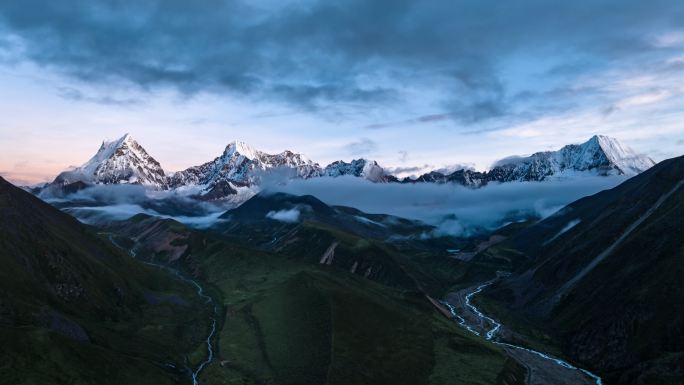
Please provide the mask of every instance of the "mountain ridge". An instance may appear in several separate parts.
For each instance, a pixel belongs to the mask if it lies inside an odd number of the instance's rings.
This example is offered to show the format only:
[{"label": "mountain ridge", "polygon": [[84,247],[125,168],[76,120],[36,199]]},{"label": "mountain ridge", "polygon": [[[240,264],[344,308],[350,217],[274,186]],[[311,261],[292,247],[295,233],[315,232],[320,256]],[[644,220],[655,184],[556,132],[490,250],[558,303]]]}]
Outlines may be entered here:
[{"label": "mountain ridge", "polygon": [[634,176],[652,167],[656,163],[647,156],[640,155],[614,138],[602,135],[595,135],[586,142],[579,144],[569,144],[556,151],[550,151],[538,152],[525,157],[519,156],[508,157],[495,162],[491,170],[483,172],[465,169],[457,170],[450,174],[445,174],[435,171],[422,175],[415,179],[403,178],[402,183],[411,183],[432,182],[441,183],[456,182],[467,186],[478,187],[492,182],[533,181],[574,177],[576,172],[600,176],[619,175]]},{"label": "mountain ridge", "polygon": [[684,208],[684,155],[661,162],[654,167],[614,188],[577,200],[555,214],[521,231],[491,251],[489,260],[515,249],[527,257],[512,275],[503,279],[484,294],[497,303],[495,314],[502,316],[504,308],[520,322],[531,325],[554,336],[565,353],[605,374],[609,383],[625,384],[650,383],[647,378],[662,378],[664,383],[679,383],[673,379],[684,377],[684,370],[671,364],[684,357],[684,341],[681,332],[684,320],[676,310],[684,297],[680,287],[684,244],[677,234],[681,233]]},{"label": "mountain ridge", "polygon": [[253,195],[253,188],[260,186],[265,177],[296,179],[348,176],[363,178],[375,183],[453,183],[475,188],[491,183],[502,183],[516,181],[543,181],[553,179],[571,178],[581,175],[595,175],[599,176],[620,175],[633,176],[653,166],[655,162],[647,156],[640,155],[616,139],[601,135],[595,135],[584,143],[567,145],[556,151],[538,152],[526,157],[510,157],[497,161],[489,171],[477,171],[469,169],[459,169],[449,174],[433,171],[414,178],[398,178],[373,160],[362,158],[348,162],[341,160],[335,161],[324,167],[302,155],[288,150],[275,154],[270,154],[256,149],[241,141],[230,142],[219,156],[210,161],[177,172],[165,173],[160,164],[146,152],[144,148],[128,134],[115,141],[104,141],[95,155],[82,166],[60,173],[51,185],[65,186],[78,182],[89,184],[119,184],[128,183],[139,184],[158,190],[188,189],[196,192],[196,196],[205,200],[221,199],[243,193],[247,196]]}]

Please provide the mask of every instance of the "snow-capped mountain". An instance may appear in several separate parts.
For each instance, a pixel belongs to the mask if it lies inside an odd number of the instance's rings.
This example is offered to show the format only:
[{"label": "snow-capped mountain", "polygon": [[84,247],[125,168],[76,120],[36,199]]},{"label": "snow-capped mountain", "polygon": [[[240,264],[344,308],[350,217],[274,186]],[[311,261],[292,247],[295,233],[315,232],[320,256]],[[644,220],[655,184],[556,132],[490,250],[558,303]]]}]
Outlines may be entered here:
[{"label": "snow-capped mountain", "polygon": [[278,154],[269,154],[254,149],[244,142],[234,141],[227,146],[222,155],[209,162],[169,175],[169,184],[172,189],[183,186],[202,186],[208,191],[219,185],[223,190],[227,187],[226,183],[234,187],[243,187],[259,184],[265,173],[277,170],[293,178],[308,178],[320,176],[322,172],[321,167],[304,156],[287,150]]},{"label": "snow-capped mountain", "polygon": [[325,167],[323,171],[323,176],[336,177],[347,175],[358,177],[361,177],[373,182],[388,182],[398,180],[394,176],[388,173],[374,160],[360,159],[356,159],[348,163],[341,160],[332,163]]},{"label": "snow-capped mountain", "polygon": [[556,151],[539,152],[525,157],[513,157],[505,158],[495,163],[491,170],[484,172],[469,170],[460,170],[447,175],[437,172],[426,173],[415,179],[406,178],[401,182],[410,183],[430,182],[435,183],[456,183],[472,187],[478,187],[491,182],[534,181],[569,178],[585,175],[596,175],[600,176],[617,175],[633,176],[647,170],[655,164],[653,160],[646,156],[638,154],[631,149],[614,138],[600,135],[595,135],[585,143],[567,145]]},{"label": "snow-capped mountain", "polygon": [[489,179],[502,182],[511,181],[536,181],[573,175],[578,172],[588,173],[602,176],[613,175],[620,175],[633,176],[646,170],[655,165],[654,161],[646,156],[640,155],[614,138],[600,135],[596,135],[586,142],[578,145],[573,144],[565,146],[557,151],[538,152],[528,157],[509,158],[499,161],[488,174]]},{"label": "snow-capped mountain", "polygon": [[568,145],[557,151],[540,152],[524,157],[511,157],[498,161],[490,170],[485,172],[463,169],[447,174],[436,171],[424,174],[417,178],[405,178],[401,181],[381,167],[375,160],[355,159],[350,162],[336,161],[323,168],[303,155],[287,150],[277,154],[269,154],[255,149],[240,141],[231,142],[220,156],[209,162],[167,175],[156,160],[149,155],[129,134],[117,140],[103,143],[96,154],[88,162],[77,168],[61,173],[52,184],[69,191],[86,187],[92,184],[139,184],[158,190],[172,189],[192,194],[201,199],[212,200],[228,198],[239,201],[256,193],[267,175],[277,173],[279,179],[305,179],[317,177],[337,177],[347,175],[366,179],[374,183],[389,182],[414,183],[452,183],[477,188],[491,182],[534,181],[575,177],[583,175],[621,175],[632,176],[646,170],[656,163],[649,158],[636,153],[616,139],[605,136],[595,136],[585,143]]},{"label": "snow-capped mountain", "polygon": [[130,135],[127,134],[117,140],[103,142],[96,154],[82,166],[60,173],[52,184],[61,185],[66,185],[76,182],[82,182],[92,184],[141,184],[156,189],[164,189],[168,188],[166,175],[158,162],[145,151]]}]

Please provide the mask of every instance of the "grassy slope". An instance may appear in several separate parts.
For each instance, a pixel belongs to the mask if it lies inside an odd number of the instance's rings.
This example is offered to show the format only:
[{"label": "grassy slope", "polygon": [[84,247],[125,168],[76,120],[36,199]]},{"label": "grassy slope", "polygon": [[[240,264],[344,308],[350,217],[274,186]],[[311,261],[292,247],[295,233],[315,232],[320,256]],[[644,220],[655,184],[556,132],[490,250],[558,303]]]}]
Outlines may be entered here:
[{"label": "grassy slope", "polygon": [[[445,291],[454,272],[431,276],[431,272],[448,265],[435,262],[420,270],[413,267],[426,260],[415,260],[386,245],[322,225],[309,223],[297,230],[296,241],[290,242],[277,253],[255,250],[240,242],[221,239],[209,234],[189,231],[177,242],[188,244],[189,248],[179,262],[194,272],[219,294],[226,309],[225,323],[219,333],[219,359],[207,368],[201,379],[206,384],[318,384],[327,382],[333,384],[481,384],[514,383],[511,377],[521,380],[520,368],[508,361],[501,351],[462,330],[432,307],[418,288],[413,278],[417,276],[421,286],[429,286],[436,291]],[[321,254],[334,238],[339,244],[332,267],[318,264]],[[378,273],[369,279],[348,270],[355,260],[374,267]],[[138,226],[153,226],[156,219],[137,218]],[[177,231],[178,227],[168,224],[167,231]],[[157,253],[157,258],[164,258],[165,253]],[[132,230],[138,234],[142,228]]]},{"label": "grassy slope", "polygon": [[199,304],[192,288],[175,280],[168,274],[145,266],[124,255],[93,233],[91,229],[26,193],[0,180],[0,266],[0,378],[4,383],[23,384],[94,384],[169,384],[187,380],[187,373],[163,367],[167,362],[182,367],[185,353],[201,343],[205,329],[196,325],[206,324],[208,318],[203,306]]},{"label": "grassy slope", "polygon": [[273,381],[286,384],[310,384],[326,382],[344,384],[367,384],[390,383],[404,384],[447,383],[495,384],[497,375],[503,370],[505,359],[499,351],[464,333],[433,309],[420,294],[377,284],[358,276],[330,267],[309,266],[247,251],[240,257],[234,249],[230,256],[224,253],[206,261],[216,275],[209,273],[208,280],[221,288],[229,314],[221,334],[221,357],[229,362],[222,367],[215,365],[204,378],[210,383],[231,383],[230,379],[244,379],[247,373],[253,383]]}]

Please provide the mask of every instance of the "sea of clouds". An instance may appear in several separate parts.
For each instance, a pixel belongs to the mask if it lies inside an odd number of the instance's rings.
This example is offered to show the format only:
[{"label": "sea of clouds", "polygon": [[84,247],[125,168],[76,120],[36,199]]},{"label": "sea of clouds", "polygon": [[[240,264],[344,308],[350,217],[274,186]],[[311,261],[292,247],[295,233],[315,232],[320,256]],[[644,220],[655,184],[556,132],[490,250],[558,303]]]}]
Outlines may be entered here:
[{"label": "sea of clouds", "polygon": [[[422,221],[437,227],[433,235],[469,235],[479,230],[490,230],[511,222],[532,217],[544,218],[566,205],[578,199],[615,186],[624,181],[625,177],[597,177],[591,176],[540,182],[522,182],[496,183],[475,189],[453,184],[418,183],[414,184],[382,183],[373,183],[361,178],[347,176],[335,178],[289,179],[278,178],[264,181],[264,193],[283,192],[298,195],[312,195],[330,205],[351,206],[368,213],[388,214]],[[185,193],[147,190],[139,185],[96,185],[66,196],[53,196],[46,192],[40,197],[88,223],[95,223],[113,220],[123,220],[140,213],[175,219],[192,227],[207,228],[220,219],[222,213],[236,205],[234,201],[204,202],[196,199]],[[269,213],[271,219],[295,223],[299,218],[298,212],[285,210]]]}]

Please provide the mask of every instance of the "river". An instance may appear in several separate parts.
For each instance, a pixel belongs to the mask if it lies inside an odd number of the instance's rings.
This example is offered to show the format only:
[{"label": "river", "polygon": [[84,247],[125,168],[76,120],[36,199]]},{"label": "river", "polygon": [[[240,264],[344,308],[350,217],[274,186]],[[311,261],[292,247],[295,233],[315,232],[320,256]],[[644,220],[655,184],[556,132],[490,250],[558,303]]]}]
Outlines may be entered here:
[{"label": "river", "polygon": [[480,311],[472,302],[472,298],[481,292],[485,288],[494,282],[490,281],[485,283],[456,292],[450,293],[446,300],[442,302],[448,309],[459,325],[470,332],[503,348],[507,354],[527,368],[528,374],[526,384],[531,385],[603,385],[602,378],[585,369],[577,367],[563,360],[542,352],[498,340],[497,336],[502,332],[503,325]]}]

